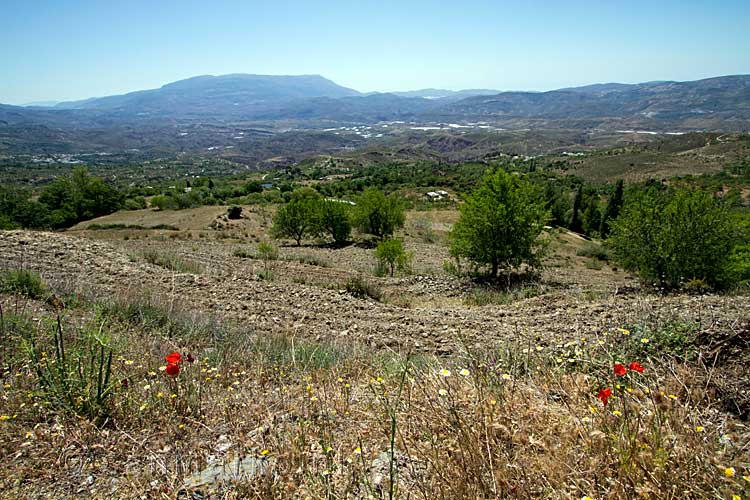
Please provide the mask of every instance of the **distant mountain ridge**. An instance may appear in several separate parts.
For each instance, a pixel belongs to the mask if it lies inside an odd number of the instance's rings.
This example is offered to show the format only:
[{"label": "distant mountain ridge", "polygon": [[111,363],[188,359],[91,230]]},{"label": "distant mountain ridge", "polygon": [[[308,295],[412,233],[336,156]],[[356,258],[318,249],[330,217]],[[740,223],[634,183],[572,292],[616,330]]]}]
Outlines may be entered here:
[{"label": "distant mountain ridge", "polygon": [[446,107],[446,115],[470,115],[499,120],[518,119],[570,120],[596,120],[600,122],[607,120],[645,121],[657,124],[660,120],[675,126],[691,128],[691,120],[709,117],[713,121],[742,122],[746,130],[750,124],[750,75],[735,75],[688,82],[651,82],[639,84],[599,84],[576,88],[537,93],[521,92],[506,92],[491,96],[481,96],[469,97]]},{"label": "distant mountain ridge", "polygon": [[[187,149],[186,140],[175,141],[173,135],[178,128],[200,126],[201,133],[189,136],[195,145],[221,136],[214,127],[229,129],[238,126],[263,129],[270,133],[287,130],[317,130],[335,127],[373,124],[392,121],[413,124],[451,124],[456,127],[489,126],[506,129],[641,130],[668,132],[703,131],[727,132],[750,131],[750,75],[723,76],[688,82],[659,81],[636,84],[606,83],[542,92],[474,90],[454,91],[431,89],[404,92],[364,94],[317,75],[281,76],[231,74],[219,76],[199,76],[167,84],[159,88],[58,104],[53,107],[28,107],[0,105],[0,152],[33,151],[36,144],[54,144],[53,150],[94,150],[101,144],[115,144],[133,148],[147,147],[181,151]],[[169,131],[160,137],[155,130]]]},{"label": "distant mountain ridge", "polygon": [[218,76],[203,75],[167,84],[157,89],[138,91],[125,94],[57,104],[54,109],[84,109],[117,112],[128,112],[151,116],[167,115],[174,116],[227,115],[232,116],[264,111],[281,103],[320,97],[340,98],[361,95],[356,91],[339,85],[318,75],[286,76],[277,76],[236,74]]},{"label": "distant mountain ridge", "polygon": [[692,129],[720,127],[720,122],[729,123],[732,130],[750,129],[750,75],[724,76],[689,82],[661,81],[634,84],[606,83],[542,92],[502,92],[486,89],[453,91],[441,89],[426,89],[401,92],[364,94],[317,75],[281,76],[231,74],[218,76],[203,75],[167,84],[159,88],[79,101],[59,103],[52,108],[18,108],[14,114],[14,122],[27,111],[29,121],[64,125],[65,115],[53,116],[54,111],[78,111],[72,116],[76,125],[85,125],[86,117],[96,127],[107,121],[178,120],[300,120],[310,122],[319,120],[367,123],[408,118],[416,120],[488,120],[511,126],[588,127],[635,125]]},{"label": "distant mountain ridge", "polygon": [[489,89],[467,89],[455,91],[451,90],[430,88],[410,91],[389,92],[392,94],[401,97],[418,97],[428,99],[444,99],[448,98],[453,99],[460,99],[465,97],[483,95],[492,95],[500,93],[502,91]]}]

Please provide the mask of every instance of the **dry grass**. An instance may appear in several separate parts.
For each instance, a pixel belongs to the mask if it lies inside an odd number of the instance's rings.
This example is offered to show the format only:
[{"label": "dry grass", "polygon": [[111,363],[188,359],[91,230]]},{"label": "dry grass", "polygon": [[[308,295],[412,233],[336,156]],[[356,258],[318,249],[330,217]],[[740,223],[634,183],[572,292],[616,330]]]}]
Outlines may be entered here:
[{"label": "dry grass", "polygon": [[[54,346],[44,334],[45,316],[53,320],[56,312],[33,302],[28,314],[4,315],[0,337],[5,348],[0,396],[0,497],[14,498],[177,498],[186,477],[209,464],[252,455],[270,465],[265,475],[233,483],[213,493],[216,498],[634,498],[746,498],[750,493],[750,434],[743,423],[724,412],[717,396],[709,388],[717,373],[697,346],[690,356],[674,356],[680,347],[662,343],[676,336],[661,330],[644,342],[649,325],[635,321],[639,328],[594,332],[549,343],[530,338],[448,358],[373,350],[353,343],[319,343],[287,337],[269,338],[187,312],[189,307],[133,298],[86,305],[63,314],[63,333],[73,341],[85,329],[105,334],[115,354],[107,421],[99,427],[61,407],[40,387],[37,372],[24,347],[34,333],[37,347],[51,359]],[[174,351],[195,356],[195,362],[182,361],[180,375],[173,379],[163,371],[165,354]],[[614,361],[632,362],[637,357],[646,370],[616,378],[612,369]],[[614,394],[605,407],[596,396],[601,387],[610,387]]]}]

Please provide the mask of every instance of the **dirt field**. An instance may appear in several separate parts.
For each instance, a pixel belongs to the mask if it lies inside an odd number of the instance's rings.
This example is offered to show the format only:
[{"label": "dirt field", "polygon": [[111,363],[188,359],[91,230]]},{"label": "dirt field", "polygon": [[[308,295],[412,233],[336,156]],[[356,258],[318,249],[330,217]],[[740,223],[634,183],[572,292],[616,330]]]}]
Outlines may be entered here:
[{"label": "dirt field", "polygon": [[[458,215],[452,211],[410,212],[401,236],[414,256],[413,273],[392,277],[376,276],[372,246],[363,241],[337,249],[311,242],[281,245],[276,261],[257,258],[257,242],[268,241],[271,211],[246,206],[242,221],[224,221],[225,206],[175,212],[125,211],[60,232],[0,231],[0,271],[34,270],[49,287],[48,294],[32,299],[1,293],[0,358],[4,359],[0,397],[0,498],[227,498],[369,498],[495,498],[604,499],[745,498],[750,492],[749,384],[746,375],[750,337],[746,295],[660,295],[641,288],[633,277],[592,256],[596,245],[564,230],[547,230],[548,254],[540,282],[505,294],[445,271],[447,231]],[[103,335],[114,348],[112,394],[98,407],[91,376],[74,398],[62,399],[39,383],[50,373],[64,373],[58,384],[68,392],[85,365],[65,362],[57,339],[66,337],[68,356],[97,356],[104,367]],[[357,277],[383,298],[355,297],[346,285]],[[183,356],[177,369],[164,363],[172,351]],[[94,350],[77,348],[88,338],[97,342]],[[93,225],[121,224],[120,229],[89,229]],[[167,229],[135,229],[159,224],[174,226]]]}]

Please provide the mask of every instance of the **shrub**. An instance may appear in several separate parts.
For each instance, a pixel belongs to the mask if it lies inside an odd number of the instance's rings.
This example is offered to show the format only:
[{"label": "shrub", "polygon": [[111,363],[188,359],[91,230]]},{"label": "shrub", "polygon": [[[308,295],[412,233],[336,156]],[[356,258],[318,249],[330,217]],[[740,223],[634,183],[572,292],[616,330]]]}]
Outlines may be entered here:
[{"label": "shrub", "polygon": [[267,242],[260,242],[257,246],[258,258],[266,262],[278,260],[278,248],[272,244]]},{"label": "shrub", "polygon": [[324,267],[331,267],[331,263],[325,259],[321,257],[310,254],[306,254],[308,255],[303,255],[287,257],[283,260],[291,261],[295,261],[304,264],[313,266]]},{"label": "shrub", "polygon": [[23,269],[4,271],[0,276],[0,289],[4,292],[14,294],[23,295],[33,299],[41,299],[46,293],[46,286],[39,275],[31,270]]},{"label": "shrub", "polygon": [[722,286],[733,278],[727,273],[729,256],[734,244],[734,231],[726,210],[717,205],[708,193],[681,191],[669,196],[650,191],[641,194],[626,204],[620,217],[613,222],[609,243],[617,260],[628,270],[637,272],[644,281],[657,284],[664,289],[677,289],[684,282],[694,279],[701,279],[713,287]]},{"label": "shrub", "polygon": [[158,195],[151,198],[150,203],[151,206],[159,210],[175,210],[179,208],[178,203],[174,197],[165,195]]},{"label": "shrub", "polygon": [[375,253],[380,265],[384,268],[388,268],[391,277],[393,276],[396,269],[403,272],[407,272],[410,270],[413,257],[413,252],[405,252],[402,240],[392,239],[384,240],[378,243]]},{"label": "shrub", "polygon": [[136,196],[138,197],[130,198],[126,199],[122,207],[127,210],[136,210],[145,209],[147,205],[144,196]]},{"label": "shrub", "polygon": [[227,218],[231,220],[235,220],[243,218],[242,217],[242,206],[238,206],[234,205],[236,206],[231,206],[227,211]]},{"label": "shrub", "polygon": [[352,277],[346,282],[345,287],[346,292],[358,298],[371,298],[377,301],[381,301],[383,297],[383,292],[379,287],[360,276]]},{"label": "shrub", "polygon": [[750,244],[743,244],[735,246],[729,255],[727,268],[728,278],[728,282],[741,286],[745,286],[750,285]]},{"label": "shrub", "polygon": [[184,273],[199,274],[203,272],[201,264],[183,259],[178,256],[171,254],[163,254],[153,250],[148,250],[143,252],[143,258],[147,263],[165,268],[172,271]]},{"label": "shrub", "polygon": [[419,219],[414,221],[413,227],[417,233],[422,239],[425,243],[435,243],[437,240],[437,236],[434,230],[433,230],[431,221],[428,219]]},{"label": "shrub", "polygon": [[583,247],[579,249],[576,253],[578,256],[589,257],[601,261],[609,261],[609,254],[606,247],[602,245],[589,242],[586,242]]}]

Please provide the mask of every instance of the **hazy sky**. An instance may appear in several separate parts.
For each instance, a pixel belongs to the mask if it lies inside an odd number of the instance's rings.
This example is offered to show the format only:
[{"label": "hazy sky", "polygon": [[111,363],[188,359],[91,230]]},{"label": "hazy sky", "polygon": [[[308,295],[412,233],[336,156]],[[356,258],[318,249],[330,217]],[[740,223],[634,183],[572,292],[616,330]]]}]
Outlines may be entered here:
[{"label": "hazy sky", "polygon": [[451,88],[494,88],[504,90],[543,90],[597,82],[637,82],[655,80],[689,80],[720,75],[750,73],[750,0],[695,1],[691,0],[505,1],[464,0],[460,2],[412,0],[243,1],[99,0],[0,0],[0,102],[15,104],[44,100],[71,100],[157,87],[172,81],[201,74],[249,73],[264,74],[319,74],[360,91],[408,90],[429,87]]}]

